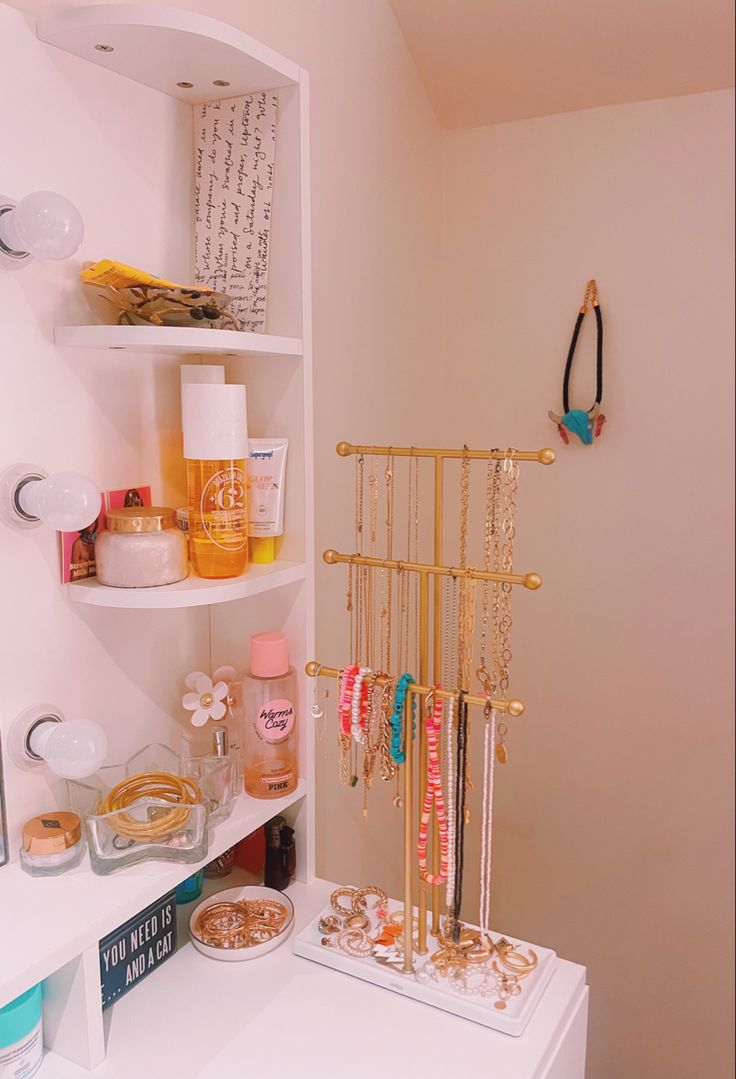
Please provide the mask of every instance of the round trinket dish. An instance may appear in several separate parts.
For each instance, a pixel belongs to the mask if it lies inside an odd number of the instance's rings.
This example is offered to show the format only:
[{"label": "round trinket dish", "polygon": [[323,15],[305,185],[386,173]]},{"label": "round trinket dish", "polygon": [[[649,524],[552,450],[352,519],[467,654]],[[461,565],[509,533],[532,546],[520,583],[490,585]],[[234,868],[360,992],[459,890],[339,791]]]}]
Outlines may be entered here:
[{"label": "round trinket dish", "polygon": [[[280,891],[262,886],[245,886],[226,889],[212,895],[197,905],[190,918],[189,925],[191,940],[195,948],[209,958],[227,962],[235,962],[253,959],[272,951],[286,940],[294,923],[294,908],[289,897]],[[224,903],[234,904],[243,900],[278,904],[285,909],[285,919],[278,932],[268,940],[249,946],[228,948],[212,946],[203,942],[197,935],[197,928],[202,914],[207,908]]]}]

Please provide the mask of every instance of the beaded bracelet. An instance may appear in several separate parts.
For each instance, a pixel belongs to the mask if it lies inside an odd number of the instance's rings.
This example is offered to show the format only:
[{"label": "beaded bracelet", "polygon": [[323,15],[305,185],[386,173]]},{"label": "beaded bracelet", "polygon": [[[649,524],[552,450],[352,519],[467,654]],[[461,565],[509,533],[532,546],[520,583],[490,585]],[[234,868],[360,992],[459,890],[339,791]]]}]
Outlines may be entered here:
[{"label": "beaded bracelet", "polygon": [[344,669],[341,683],[341,692],[338,709],[340,720],[340,728],[342,733],[349,736],[351,732],[352,703],[354,684],[360,669],[356,664]]},{"label": "beaded bracelet", "polygon": [[[426,718],[427,746],[427,770],[425,799],[422,807],[419,826],[417,850],[418,866],[422,880],[431,885],[446,883],[448,867],[448,835],[447,818],[444,801],[439,758],[439,742],[444,706],[441,700],[437,699]],[[427,859],[428,835],[433,806],[438,830],[440,861],[438,874],[428,872]]]},{"label": "beaded bracelet", "polygon": [[[405,751],[403,747],[401,738],[402,732],[404,707],[408,688],[414,681],[414,676],[407,672],[403,672],[398,682],[394,699],[391,718],[391,758],[395,764],[405,764]],[[412,741],[415,737],[416,719],[416,698],[412,697]]]},{"label": "beaded bracelet", "polygon": [[355,742],[362,742],[366,725],[367,709],[367,686],[365,680],[372,672],[368,667],[360,667],[354,679],[351,704],[351,732]]}]

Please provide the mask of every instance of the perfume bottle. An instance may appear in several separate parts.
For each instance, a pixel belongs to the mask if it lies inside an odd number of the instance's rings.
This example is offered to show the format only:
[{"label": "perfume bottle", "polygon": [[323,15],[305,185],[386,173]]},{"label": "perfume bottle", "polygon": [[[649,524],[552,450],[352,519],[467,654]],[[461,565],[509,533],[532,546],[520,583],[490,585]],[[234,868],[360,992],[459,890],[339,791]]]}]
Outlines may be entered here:
[{"label": "perfume bottle", "polygon": [[245,386],[203,383],[183,383],[182,388],[182,419],[187,473],[189,541],[190,556],[195,575],[210,579],[231,578],[242,574],[248,565],[248,517],[247,510],[248,488],[246,459],[248,454]]},{"label": "perfume bottle", "polygon": [[295,670],[289,665],[288,640],[281,632],[266,632],[252,636],[250,647],[250,670],[243,678],[244,731],[244,786],[247,793],[258,798],[274,798],[295,791],[298,779],[297,680]]},{"label": "perfume bottle", "polygon": [[285,890],[293,878],[296,870],[296,851],[294,839],[294,831],[282,816],[277,816],[265,825],[266,841],[266,854],[264,872],[264,886],[281,891]]}]

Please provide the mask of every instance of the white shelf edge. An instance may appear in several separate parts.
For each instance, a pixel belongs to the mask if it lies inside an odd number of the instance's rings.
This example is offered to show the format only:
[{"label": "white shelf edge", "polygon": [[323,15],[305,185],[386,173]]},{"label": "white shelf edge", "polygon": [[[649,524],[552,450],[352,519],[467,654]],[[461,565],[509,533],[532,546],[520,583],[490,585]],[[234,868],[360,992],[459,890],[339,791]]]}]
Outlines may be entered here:
[{"label": "white shelf edge", "polygon": [[55,327],[54,343],[61,347],[153,353],[165,353],[209,355],[302,356],[303,343],[300,338],[228,330],[202,329],[189,327],[127,326],[94,324]]},{"label": "white shelf edge", "polygon": [[251,565],[242,577],[220,581],[203,579],[192,575],[177,584],[148,588],[116,588],[102,585],[95,579],[87,579],[66,585],[69,599],[75,602],[94,606],[124,609],[171,609],[213,605],[241,599],[307,579],[306,563],[277,561],[269,565]]},{"label": "white shelf edge", "polygon": [[[19,964],[15,955],[7,956],[8,945],[0,944],[3,962],[0,966],[0,1007],[48,976],[166,893],[244,837],[303,798],[308,792],[308,784],[301,779],[295,792],[282,798],[259,800],[244,794],[240,795],[229,818],[214,827],[207,856],[200,862],[193,864],[149,861],[128,867],[108,876],[93,875],[87,855],[79,868],[58,877],[30,877],[16,861],[0,870],[0,887],[3,899],[2,905],[9,929],[27,961]],[[45,928],[39,934],[37,922],[40,917]]]},{"label": "white shelf edge", "polygon": [[[67,9],[37,21],[36,33],[41,41],[190,104],[298,83],[301,75],[299,66],[233,26],[209,16],[160,5],[125,4],[96,4]],[[211,77],[192,87],[179,87],[176,82],[189,77],[186,58],[193,55],[206,62],[210,55],[214,62],[210,77],[226,75],[234,80],[225,90],[212,86]],[[182,58],[182,67],[167,71],[164,41]],[[147,58],[142,59],[136,43],[153,41],[157,45]],[[237,75],[239,65],[251,73],[252,84],[238,84]],[[99,51],[93,46],[101,41],[112,45],[112,51]]]}]

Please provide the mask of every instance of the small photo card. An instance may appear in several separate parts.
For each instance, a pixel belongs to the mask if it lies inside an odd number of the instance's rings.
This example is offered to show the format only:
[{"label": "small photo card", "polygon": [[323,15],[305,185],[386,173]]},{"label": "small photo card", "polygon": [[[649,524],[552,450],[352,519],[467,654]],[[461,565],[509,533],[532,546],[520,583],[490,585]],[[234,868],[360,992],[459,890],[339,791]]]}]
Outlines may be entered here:
[{"label": "small photo card", "polygon": [[102,511],[98,518],[93,521],[80,531],[59,533],[60,541],[63,584],[92,577],[96,575],[95,552],[95,540],[98,532],[103,528],[104,519]]},{"label": "small photo card", "polygon": [[105,495],[105,507],[110,510],[126,508],[134,508],[152,505],[151,486],[132,486],[117,490],[107,491]]}]

